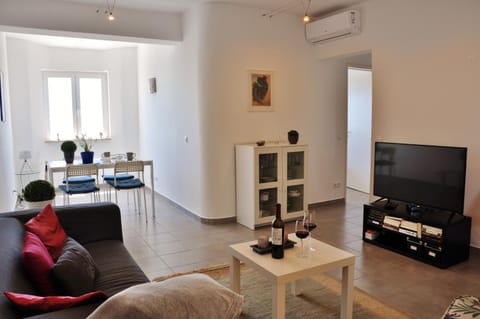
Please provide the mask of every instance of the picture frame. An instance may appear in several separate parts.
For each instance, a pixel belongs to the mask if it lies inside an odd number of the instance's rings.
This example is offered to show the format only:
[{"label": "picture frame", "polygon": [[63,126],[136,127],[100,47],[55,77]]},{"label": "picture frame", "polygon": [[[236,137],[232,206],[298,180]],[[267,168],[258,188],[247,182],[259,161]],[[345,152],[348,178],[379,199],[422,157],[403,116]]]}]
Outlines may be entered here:
[{"label": "picture frame", "polygon": [[6,115],[5,108],[6,110],[5,100],[4,81],[3,73],[0,69],[0,122],[6,122]]},{"label": "picture frame", "polygon": [[269,112],[274,111],[274,106],[273,101],[274,95],[274,72],[269,70],[265,70],[249,69],[248,72],[248,80],[249,100],[248,111],[253,112]]}]

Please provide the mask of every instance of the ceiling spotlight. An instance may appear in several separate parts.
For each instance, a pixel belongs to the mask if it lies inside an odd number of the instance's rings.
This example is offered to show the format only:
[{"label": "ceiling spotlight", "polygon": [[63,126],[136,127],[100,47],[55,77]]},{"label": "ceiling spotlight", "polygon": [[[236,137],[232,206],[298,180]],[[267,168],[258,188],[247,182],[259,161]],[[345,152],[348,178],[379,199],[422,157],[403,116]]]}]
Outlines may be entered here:
[{"label": "ceiling spotlight", "polygon": [[302,5],[304,9],[304,13],[303,22],[306,23],[310,21],[310,18],[308,14],[310,8],[311,2],[311,0],[307,0],[307,4],[306,6],[303,0],[302,1]]},{"label": "ceiling spotlight", "polygon": [[110,12],[108,18],[109,21],[111,21],[115,20],[115,17],[114,17],[112,12]]}]

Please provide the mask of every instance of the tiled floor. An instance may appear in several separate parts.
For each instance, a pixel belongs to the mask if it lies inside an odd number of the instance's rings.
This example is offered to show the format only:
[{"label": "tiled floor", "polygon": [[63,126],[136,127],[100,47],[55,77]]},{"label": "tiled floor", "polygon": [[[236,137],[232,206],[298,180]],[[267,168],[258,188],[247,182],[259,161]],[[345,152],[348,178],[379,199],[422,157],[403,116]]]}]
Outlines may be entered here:
[{"label": "tiled floor", "polygon": [[[480,295],[480,251],[472,248],[470,259],[466,262],[442,270],[362,242],[361,237],[363,204],[369,200],[366,194],[348,190],[346,202],[328,205],[316,209],[316,221],[318,226],[313,237],[356,254],[355,286],[385,302],[418,318],[440,318],[453,297],[462,294]],[[128,205],[126,198],[121,198],[121,203],[125,244],[138,263],[150,278],[175,272],[187,271],[201,267],[229,262],[227,248],[230,244],[254,239],[260,234],[270,233],[269,227],[252,231],[238,224],[214,225],[204,225],[167,200],[157,194],[156,199],[156,218],[152,219],[149,211],[149,223],[145,223],[144,215],[134,211],[132,199]],[[289,223],[286,230],[293,232],[293,224]],[[339,271],[331,275],[339,276]]]}]

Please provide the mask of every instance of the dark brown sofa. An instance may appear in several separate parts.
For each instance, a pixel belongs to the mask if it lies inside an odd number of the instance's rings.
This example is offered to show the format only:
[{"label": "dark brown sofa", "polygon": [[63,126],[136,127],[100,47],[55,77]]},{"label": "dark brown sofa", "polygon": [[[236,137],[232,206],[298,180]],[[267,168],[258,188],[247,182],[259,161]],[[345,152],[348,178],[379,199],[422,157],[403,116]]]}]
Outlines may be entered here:
[{"label": "dark brown sofa", "polygon": [[[85,247],[93,257],[98,269],[95,285],[95,289],[103,291],[110,296],[131,286],[149,281],[143,272],[133,259],[123,244],[121,220],[119,207],[111,203],[76,205],[65,207],[54,207],[61,224],[67,234]],[[24,238],[24,223],[37,214],[40,210],[27,210],[14,212],[0,213],[0,317],[4,319],[22,318],[22,314],[17,311],[2,293],[6,291],[39,295],[27,277],[22,265],[21,254]],[[63,310],[27,317],[30,318],[85,318],[99,306],[100,301]]]}]

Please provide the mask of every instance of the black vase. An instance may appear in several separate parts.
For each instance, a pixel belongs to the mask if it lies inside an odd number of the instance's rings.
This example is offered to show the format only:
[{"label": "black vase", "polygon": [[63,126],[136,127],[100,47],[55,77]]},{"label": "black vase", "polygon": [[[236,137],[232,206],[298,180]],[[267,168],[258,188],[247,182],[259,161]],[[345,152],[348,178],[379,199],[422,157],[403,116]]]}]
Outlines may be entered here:
[{"label": "black vase", "polygon": [[299,137],[299,133],[296,131],[289,131],[288,134],[288,139],[290,144],[297,144]]},{"label": "black vase", "polygon": [[84,164],[89,164],[93,163],[94,156],[94,152],[81,152],[82,162]]},{"label": "black vase", "polygon": [[64,152],[64,158],[67,164],[72,164],[74,160],[74,158],[75,152]]}]

